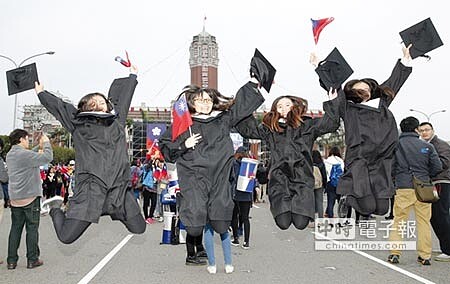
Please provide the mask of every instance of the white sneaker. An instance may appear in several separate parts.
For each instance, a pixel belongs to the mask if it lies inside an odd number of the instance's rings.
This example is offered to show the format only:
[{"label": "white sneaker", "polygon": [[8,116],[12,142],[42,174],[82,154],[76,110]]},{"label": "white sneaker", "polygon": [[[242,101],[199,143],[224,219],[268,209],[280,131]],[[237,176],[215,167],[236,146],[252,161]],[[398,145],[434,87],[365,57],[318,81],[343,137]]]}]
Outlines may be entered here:
[{"label": "white sneaker", "polygon": [[450,255],[444,254],[446,253],[441,253],[441,254],[435,257],[434,260],[439,261],[446,262],[450,262]]},{"label": "white sneaker", "polygon": [[232,265],[228,264],[226,265],[225,266],[225,273],[228,274],[232,273],[234,271],[234,267]]},{"label": "white sneaker", "polygon": [[64,200],[64,198],[60,196],[55,196],[53,197],[48,199],[43,202],[41,206],[41,214],[45,214],[49,213],[52,208],[60,208]]},{"label": "white sneaker", "polygon": [[211,274],[216,274],[217,270],[217,268],[214,264],[214,266],[207,266],[207,271]]}]

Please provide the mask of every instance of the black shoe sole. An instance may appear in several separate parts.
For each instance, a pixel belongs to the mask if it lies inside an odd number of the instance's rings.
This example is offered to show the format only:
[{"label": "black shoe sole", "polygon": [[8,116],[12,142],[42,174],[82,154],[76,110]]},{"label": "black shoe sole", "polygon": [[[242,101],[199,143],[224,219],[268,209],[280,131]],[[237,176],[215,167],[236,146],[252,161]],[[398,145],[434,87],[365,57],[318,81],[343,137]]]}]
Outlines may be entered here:
[{"label": "black shoe sole", "polygon": [[12,270],[16,269],[17,264],[12,265],[8,264],[7,267],[8,270]]},{"label": "black shoe sole", "polygon": [[185,265],[192,266],[203,266],[207,264],[206,261],[204,262],[195,263],[189,262],[185,262]]}]

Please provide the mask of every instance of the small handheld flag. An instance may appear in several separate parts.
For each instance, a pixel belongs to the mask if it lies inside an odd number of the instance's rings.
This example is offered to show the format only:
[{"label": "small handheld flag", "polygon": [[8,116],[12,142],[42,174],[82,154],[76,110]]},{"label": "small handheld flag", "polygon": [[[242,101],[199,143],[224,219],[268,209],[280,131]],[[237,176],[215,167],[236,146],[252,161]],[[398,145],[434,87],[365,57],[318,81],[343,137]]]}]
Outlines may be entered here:
[{"label": "small handheld flag", "polygon": [[129,59],[128,53],[129,52],[125,51],[126,52],[126,56],[127,60],[125,60],[119,56],[117,56],[115,57],[115,61],[119,62],[120,63],[124,66],[126,67],[130,67],[131,65],[131,63]]},{"label": "small handheld flag", "polygon": [[172,124],[172,141],[175,141],[178,136],[184,132],[193,124],[191,116],[188,107],[186,99],[185,94],[182,94],[175,103],[172,110],[173,123]]},{"label": "small handheld flag", "polygon": [[313,33],[315,44],[317,45],[319,38],[319,36],[324,27],[333,21],[334,19],[333,17],[329,17],[329,18],[318,19],[318,20],[311,19],[312,23]]}]

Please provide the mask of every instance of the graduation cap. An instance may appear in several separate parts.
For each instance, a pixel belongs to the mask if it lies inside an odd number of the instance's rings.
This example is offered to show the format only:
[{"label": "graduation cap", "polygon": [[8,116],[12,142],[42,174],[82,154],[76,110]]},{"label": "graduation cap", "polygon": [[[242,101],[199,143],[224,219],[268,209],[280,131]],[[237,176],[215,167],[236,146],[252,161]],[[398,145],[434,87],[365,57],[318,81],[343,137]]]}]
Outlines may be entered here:
[{"label": "graduation cap", "polygon": [[269,93],[275,76],[276,70],[272,65],[261,53],[258,49],[255,49],[254,55],[251,61],[250,75],[256,78],[263,88]]},{"label": "graduation cap", "polygon": [[402,39],[405,46],[409,46],[412,42],[412,46],[410,50],[410,54],[413,59],[420,56],[430,58],[426,53],[435,49],[443,45],[443,43],[440,38],[430,18],[428,18],[404,30],[399,33]]},{"label": "graduation cap", "polygon": [[11,95],[35,88],[35,83],[38,79],[36,64],[33,63],[28,65],[17,68],[6,72],[8,91],[8,95]]},{"label": "graduation cap", "polygon": [[328,91],[331,87],[334,89],[339,89],[341,86],[349,77],[353,72],[352,68],[350,66],[346,61],[337,48],[334,48],[330,54],[323,61],[319,62],[318,66],[315,70],[319,76],[322,87]]}]

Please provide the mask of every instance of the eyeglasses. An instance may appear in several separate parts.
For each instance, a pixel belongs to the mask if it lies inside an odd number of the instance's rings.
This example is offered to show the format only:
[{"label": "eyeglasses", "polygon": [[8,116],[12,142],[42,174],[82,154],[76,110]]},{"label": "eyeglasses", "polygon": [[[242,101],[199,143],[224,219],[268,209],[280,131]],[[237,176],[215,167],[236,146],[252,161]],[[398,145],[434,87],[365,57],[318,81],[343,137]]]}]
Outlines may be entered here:
[{"label": "eyeglasses", "polygon": [[433,130],[430,128],[426,128],[424,129],[419,129],[419,132],[422,132],[420,133],[425,132],[429,132]]},{"label": "eyeglasses", "polygon": [[208,104],[213,103],[213,100],[208,98],[202,99],[204,98],[196,98],[198,99],[194,99],[194,102],[202,103],[204,104]]}]

